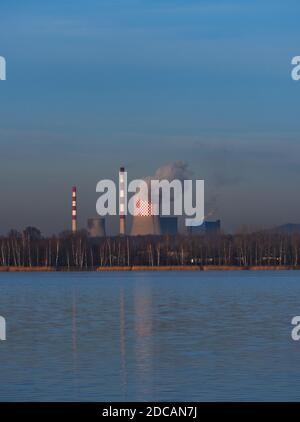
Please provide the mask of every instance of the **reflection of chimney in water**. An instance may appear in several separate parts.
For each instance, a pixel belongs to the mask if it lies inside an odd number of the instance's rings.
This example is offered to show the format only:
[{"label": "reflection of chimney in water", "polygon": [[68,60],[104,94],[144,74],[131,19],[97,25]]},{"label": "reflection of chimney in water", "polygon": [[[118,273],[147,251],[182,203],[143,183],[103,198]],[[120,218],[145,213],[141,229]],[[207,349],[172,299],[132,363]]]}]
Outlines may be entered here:
[{"label": "reflection of chimney in water", "polygon": [[76,300],[75,293],[73,293],[72,304],[72,347],[73,357],[74,371],[78,370],[77,369],[77,313]]},{"label": "reflection of chimney in water", "polygon": [[153,312],[152,290],[151,285],[143,283],[136,283],[136,286],[134,296],[134,306],[135,316],[134,320],[135,326],[135,337],[136,357],[137,365],[136,363],[138,382],[141,387],[139,391],[138,401],[144,401],[152,393],[153,387],[150,374],[154,373],[152,365],[154,356],[153,351],[153,328],[152,324]]},{"label": "reflection of chimney in water", "polygon": [[122,380],[122,384],[124,396],[124,400],[126,398],[127,390],[127,372],[126,351],[126,335],[125,314],[125,302],[124,289],[120,287],[120,343],[120,354],[121,358]]}]

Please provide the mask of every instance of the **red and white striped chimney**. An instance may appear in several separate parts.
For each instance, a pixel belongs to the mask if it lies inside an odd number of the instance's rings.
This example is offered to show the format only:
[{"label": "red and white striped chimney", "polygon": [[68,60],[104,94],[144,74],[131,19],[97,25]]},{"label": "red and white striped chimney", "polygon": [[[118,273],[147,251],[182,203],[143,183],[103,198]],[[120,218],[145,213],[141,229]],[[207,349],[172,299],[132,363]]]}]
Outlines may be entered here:
[{"label": "red and white striped chimney", "polygon": [[120,168],[119,177],[119,206],[120,226],[120,235],[122,236],[126,234],[126,224],[125,220],[126,210],[126,199],[127,193],[125,189],[126,180],[126,176],[127,177],[124,166]]},{"label": "red and white striped chimney", "polygon": [[77,190],[75,186],[73,186],[72,189],[72,233],[76,233],[77,229],[77,200],[76,193],[77,195]]}]

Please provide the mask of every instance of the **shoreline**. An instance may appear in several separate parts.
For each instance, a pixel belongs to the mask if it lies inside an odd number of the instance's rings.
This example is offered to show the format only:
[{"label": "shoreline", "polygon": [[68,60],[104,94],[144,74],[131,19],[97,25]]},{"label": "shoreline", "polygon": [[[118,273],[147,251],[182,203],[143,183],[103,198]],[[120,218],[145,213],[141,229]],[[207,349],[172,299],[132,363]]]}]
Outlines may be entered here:
[{"label": "shoreline", "polygon": [[272,265],[248,266],[220,265],[172,265],[168,266],[111,266],[103,267],[85,268],[81,269],[72,267],[70,268],[60,267],[62,268],[39,266],[35,267],[13,266],[0,266],[0,273],[3,272],[105,272],[128,271],[247,271],[286,270],[300,270],[300,266],[286,265],[276,266]]}]

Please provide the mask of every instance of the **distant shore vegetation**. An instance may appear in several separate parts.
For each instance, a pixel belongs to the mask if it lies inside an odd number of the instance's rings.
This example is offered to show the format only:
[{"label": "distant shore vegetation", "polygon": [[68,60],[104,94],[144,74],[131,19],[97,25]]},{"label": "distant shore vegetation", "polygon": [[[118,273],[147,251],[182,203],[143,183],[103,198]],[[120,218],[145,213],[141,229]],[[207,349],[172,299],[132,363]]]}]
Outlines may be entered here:
[{"label": "distant shore vegetation", "polygon": [[0,267],[29,268],[48,268],[65,270],[112,269],[116,268],[131,269],[157,267],[174,269],[185,269],[202,267],[205,269],[223,267],[224,269],[234,267],[240,268],[255,267],[267,268],[296,267],[300,266],[300,234],[288,234],[263,231],[252,233],[198,235],[188,236],[181,235],[173,236],[128,236],[118,237],[90,238],[85,230],[74,233],[64,232],[56,236],[44,237],[36,227],[27,227],[23,232],[11,230],[8,235],[0,237]]}]

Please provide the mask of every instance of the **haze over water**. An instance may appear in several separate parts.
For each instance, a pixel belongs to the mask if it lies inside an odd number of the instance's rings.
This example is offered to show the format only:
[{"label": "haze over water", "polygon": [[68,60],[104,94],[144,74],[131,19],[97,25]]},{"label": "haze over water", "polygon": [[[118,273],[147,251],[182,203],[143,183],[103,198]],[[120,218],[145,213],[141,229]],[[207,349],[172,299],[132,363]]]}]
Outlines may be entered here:
[{"label": "haze over water", "polygon": [[1,374],[0,401],[32,400],[67,401],[130,401],[293,400],[300,400],[300,343],[291,340],[291,318],[300,314],[300,288],[297,271],[230,271],[226,272],[131,272],[97,273],[0,273],[0,314],[7,320],[7,340],[0,343]]}]

